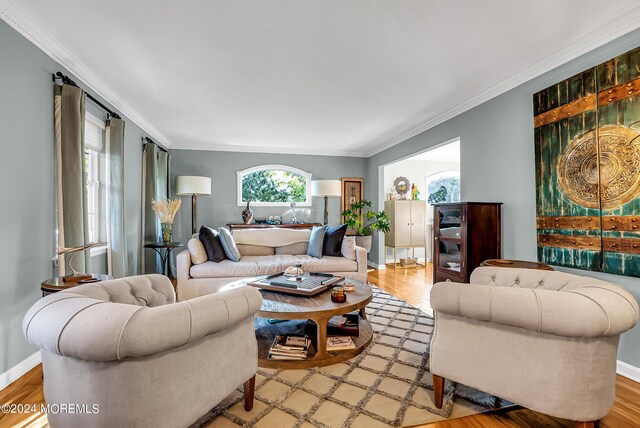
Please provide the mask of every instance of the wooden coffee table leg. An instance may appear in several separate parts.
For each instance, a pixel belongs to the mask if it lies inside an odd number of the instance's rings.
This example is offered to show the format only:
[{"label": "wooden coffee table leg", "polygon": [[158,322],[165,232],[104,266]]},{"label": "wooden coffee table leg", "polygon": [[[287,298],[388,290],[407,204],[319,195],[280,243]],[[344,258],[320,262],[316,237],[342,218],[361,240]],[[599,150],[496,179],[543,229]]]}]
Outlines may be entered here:
[{"label": "wooden coffee table leg", "polygon": [[365,306],[361,308],[360,308],[359,312],[360,316],[364,319],[368,319],[367,318],[365,310],[366,306]]},{"label": "wooden coffee table leg", "polygon": [[328,353],[326,349],[327,341],[327,326],[328,318],[322,318],[313,320],[317,325],[317,333],[316,354],[315,358],[324,358],[328,357]]}]

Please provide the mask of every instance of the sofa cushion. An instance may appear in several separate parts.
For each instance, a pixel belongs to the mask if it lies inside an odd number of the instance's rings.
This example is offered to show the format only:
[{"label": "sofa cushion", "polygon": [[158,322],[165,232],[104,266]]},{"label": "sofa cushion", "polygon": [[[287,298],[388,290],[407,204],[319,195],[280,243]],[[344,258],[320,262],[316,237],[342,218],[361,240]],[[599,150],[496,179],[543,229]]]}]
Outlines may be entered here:
[{"label": "sofa cushion", "polygon": [[326,225],[322,226],[314,226],[311,232],[307,254],[313,257],[320,258],[322,257],[324,238],[326,232],[327,226]]},{"label": "sofa cushion", "polygon": [[187,247],[191,256],[191,260],[193,264],[200,264],[205,262],[208,260],[206,252],[204,246],[201,241],[197,238],[191,238],[188,242]]},{"label": "sofa cushion", "polygon": [[283,271],[289,266],[293,266],[298,263],[302,264],[303,270],[310,272],[353,272],[357,271],[357,264],[354,260],[349,260],[343,257],[337,257],[327,256],[319,259],[306,255],[276,255],[274,256],[245,256],[238,262],[233,262],[229,260],[225,260],[219,263],[208,262],[198,265],[193,265],[190,270],[191,277],[196,278],[213,278],[254,276],[271,274]]},{"label": "sofa cushion", "polygon": [[234,230],[233,234],[236,244],[268,246],[273,247],[279,247],[302,242],[309,242],[309,238],[311,233],[309,229],[304,230],[281,228],[267,228],[263,229],[257,228],[255,229],[242,229]]},{"label": "sofa cushion", "polygon": [[218,232],[215,230],[205,226],[202,226],[200,229],[199,238],[204,246],[208,261],[219,262],[226,258],[225,252],[220,241]]},{"label": "sofa cushion", "polygon": [[237,247],[242,257],[249,256],[266,256],[273,255],[276,253],[273,247],[268,246],[264,246],[243,244],[239,244],[236,242]]},{"label": "sofa cushion", "polygon": [[352,272],[357,271],[357,262],[343,257],[325,256],[320,259],[305,255],[296,256],[303,268],[307,272]]},{"label": "sofa cushion", "polygon": [[308,242],[301,242],[275,248],[275,254],[281,254],[302,255],[306,255],[308,251]]},{"label": "sofa cushion", "polygon": [[323,245],[323,255],[331,256],[340,257],[342,256],[341,251],[342,242],[344,238],[347,228],[347,224],[341,224],[343,225],[332,227],[328,227],[325,233]]},{"label": "sofa cushion", "polygon": [[235,241],[229,229],[222,227],[218,230],[220,238],[220,242],[224,250],[226,257],[234,262],[238,262],[242,256],[236,245]]},{"label": "sofa cushion", "polygon": [[350,260],[356,260],[356,245],[354,236],[345,236],[342,242],[341,248],[341,252],[342,256]]}]

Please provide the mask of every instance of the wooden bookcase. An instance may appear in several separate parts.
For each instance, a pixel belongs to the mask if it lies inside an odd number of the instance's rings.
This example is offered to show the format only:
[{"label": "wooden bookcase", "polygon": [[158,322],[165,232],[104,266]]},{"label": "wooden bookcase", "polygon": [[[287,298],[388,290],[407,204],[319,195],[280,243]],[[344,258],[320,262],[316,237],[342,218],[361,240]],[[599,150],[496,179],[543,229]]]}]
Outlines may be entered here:
[{"label": "wooden bookcase", "polygon": [[[467,202],[458,202],[454,203],[442,203],[434,204],[433,267],[433,283],[449,280],[453,282],[468,283],[471,273],[483,260],[501,258],[501,203]],[[449,263],[460,263],[457,267]]]}]

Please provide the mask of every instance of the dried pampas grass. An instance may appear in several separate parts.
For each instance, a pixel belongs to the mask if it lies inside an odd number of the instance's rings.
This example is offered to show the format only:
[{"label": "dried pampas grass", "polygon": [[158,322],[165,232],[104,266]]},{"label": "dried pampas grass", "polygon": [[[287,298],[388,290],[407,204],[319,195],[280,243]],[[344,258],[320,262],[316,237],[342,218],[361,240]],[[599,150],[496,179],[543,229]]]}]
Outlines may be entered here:
[{"label": "dried pampas grass", "polygon": [[162,199],[160,200],[152,200],[152,208],[154,212],[155,212],[161,223],[165,223],[172,224],[177,213],[181,205],[181,199]]}]

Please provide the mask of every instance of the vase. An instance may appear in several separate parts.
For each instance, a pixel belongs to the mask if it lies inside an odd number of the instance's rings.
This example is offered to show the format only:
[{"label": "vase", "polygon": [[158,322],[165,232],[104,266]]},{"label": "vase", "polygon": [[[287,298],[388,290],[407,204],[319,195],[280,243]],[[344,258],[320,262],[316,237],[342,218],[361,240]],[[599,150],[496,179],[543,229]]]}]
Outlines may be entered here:
[{"label": "vase", "polygon": [[242,215],[243,223],[246,224],[250,224],[253,220],[254,213],[250,207],[250,201],[248,201],[247,204],[246,208],[242,211]]},{"label": "vase", "polygon": [[356,235],[355,238],[356,245],[360,247],[365,248],[368,254],[370,252],[372,245],[372,236],[370,235],[366,236]]},{"label": "vase", "polygon": [[172,224],[168,222],[162,222],[161,225],[162,233],[163,243],[171,243],[172,237]]}]

